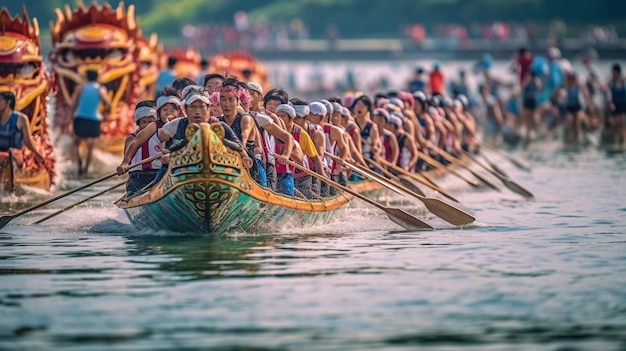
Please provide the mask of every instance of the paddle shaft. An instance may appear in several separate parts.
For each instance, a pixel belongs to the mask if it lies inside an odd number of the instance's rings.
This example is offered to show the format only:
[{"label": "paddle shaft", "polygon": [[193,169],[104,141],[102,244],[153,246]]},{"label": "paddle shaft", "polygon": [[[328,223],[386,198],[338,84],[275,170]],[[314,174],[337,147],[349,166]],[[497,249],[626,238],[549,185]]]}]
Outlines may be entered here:
[{"label": "paddle shaft", "polygon": [[32,224],[39,224],[68,210],[73,208],[94,198],[106,193],[119,187],[127,183],[126,179],[108,188],[79,201],[67,206],[64,208],[46,216]]},{"label": "paddle shaft", "polygon": [[450,162],[460,166],[466,169],[475,177],[485,184],[492,188],[496,190],[501,190],[496,184],[472,170],[464,161],[458,159],[444,150],[433,145],[433,148],[437,153],[445,158]]},{"label": "paddle shaft", "polygon": [[531,168],[530,167],[519,160],[510,155],[483,141],[480,144],[497,153],[505,157],[506,158],[518,168],[527,172],[531,170]]},{"label": "paddle shaft", "polygon": [[423,158],[425,161],[436,168],[446,172],[449,172],[454,175],[461,179],[470,185],[474,187],[478,187],[480,183],[463,175],[457,172],[453,169],[448,169],[438,161],[431,157],[427,154],[419,151],[417,151],[419,157]]},{"label": "paddle shaft", "polygon": [[510,179],[509,177],[504,176],[497,172],[491,169],[475,158],[474,156],[467,152],[464,152],[468,157],[480,166],[500,180],[508,189],[523,196],[524,197],[531,198],[535,196],[529,191]]},{"label": "paddle shaft", "polygon": [[[117,171],[97,179],[81,186],[58,195],[32,206],[17,213],[11,215],[0,217],[0,229],[4,227],[9,222],[13,219],[20,216],[42,207],[48,205],[48,204],[65,197],[96,184],[111,178],[117,175]],[[148,158],[136,163],[129,165],[128,169],[150,162],[164,155],[160,154]]]},{"label": "paddle shaft", "polygon": [[423,203],[429,211],[442,219],[454,225],[466,225],[473,222],[476,218],[459,209],[438,199],[426,197],[416,193],[403,185],[385,178],[379,174],[370,170],[366,171],[364,167],[354,166],[347,162],[343,162],[354,170],[361,169],[363,172],[369,174],[370,178],[378,182],[383,184],[387,182],[401,190],[406,194],[418,199]]},{"label": "paddle shaft", "polygon": [[[385,165],[392,168],[396,171],[409,177],[417,181],[438,192],[449,199],[458,203],[459,201],[439,187],[431,183],[428,179],[424,180],[420,178],[416,175],[388,161],[381,158],[381,162]],[[366,157],[366,161],[370,162],[370,159]]]},{"label": "paddle shaft", "polygon": [[[391,220],[409,230],[418,228],[425,229],[423,228],[433,229],[431,226],[406,212],[401,210],[387,207],[362,195],[357,192],[316,173],[288,159],[287,163],[299,170],[305,172],[310,175],[329,185],[348,193],[386,212]],[[404,225],[397,221],[399,212],[405,221],[401,221]],[[406,222],[407,218],[411,223]]]}]

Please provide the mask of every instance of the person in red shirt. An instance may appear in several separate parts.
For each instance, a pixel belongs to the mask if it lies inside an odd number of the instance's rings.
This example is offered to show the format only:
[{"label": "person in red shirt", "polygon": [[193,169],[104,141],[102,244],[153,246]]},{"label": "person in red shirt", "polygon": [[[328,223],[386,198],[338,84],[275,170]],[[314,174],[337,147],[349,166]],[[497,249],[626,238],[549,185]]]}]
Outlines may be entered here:
[{"label": "person in red shirt", "polygon": [[511,70],[519,75],[520,86],[523,87],[526,81],[526,80],[530,78],[530,68],[532,63],[533,57],[531,53],[524,47],[523,47],[518,50],[519,51],[512,64]]},{"label": "person in red shirt", "polygon": [[429,78],[430,91],[432,96],[439,95],[444,95],[445,87],[444,80],[444,76],[443,72],[441,72],[439,63],[435,63],[433,67],[433,71],[430,73]]}]

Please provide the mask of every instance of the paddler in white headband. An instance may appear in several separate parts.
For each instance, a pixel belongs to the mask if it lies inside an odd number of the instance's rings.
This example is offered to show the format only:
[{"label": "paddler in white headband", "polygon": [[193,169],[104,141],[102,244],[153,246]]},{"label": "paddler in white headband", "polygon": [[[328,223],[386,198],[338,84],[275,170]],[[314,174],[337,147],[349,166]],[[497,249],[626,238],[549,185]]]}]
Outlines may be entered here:
[{"label": "paddler in white headband", "polygon": [[[156,160],[133,168],[129,170],[129,176],[126,188],[128,195],[134,194],[152,181],[162,166],[160,159]],[[150,125],[155,125],[157,111],[153,106],[155,101],[147,100],[139,103],[136,108],[134,115],[138,128],[135,132],[129,135],[126,140],[125,146],[125,150],[134,139],[138,133]],[[136,163],[153,156],[161,154],[161,145],[155,133],[153,136],[142,144],[139,150],[136,151],[132,158],[131,162]]]},{"label": "paddler in white headband", "polygon": [[[208,122],[209,118],[209,99],[207,94],[201,86],[191,85],[183,89],[184,100],[183,101],[187,118],[177,118],[167,123],[156,131],[159,142],[166,142],[166,148],[171,147],[174,141],[185,139],[185,131],[189,123],[199,123]],[[126,172],[132,157],[144,142],[148,140],[155,133],[150,133],[147,128],[138,133],[134,140],[129,144],[121,164],[117,168],[117,173],[121,175]],[[226,138],[238,144],[242,143],[233,135],[232,131],[225,128]],[[244,165],[249,164],[253,162],[249,159],[244,161]],[[167,162],[162,159],[162,162]]]}]

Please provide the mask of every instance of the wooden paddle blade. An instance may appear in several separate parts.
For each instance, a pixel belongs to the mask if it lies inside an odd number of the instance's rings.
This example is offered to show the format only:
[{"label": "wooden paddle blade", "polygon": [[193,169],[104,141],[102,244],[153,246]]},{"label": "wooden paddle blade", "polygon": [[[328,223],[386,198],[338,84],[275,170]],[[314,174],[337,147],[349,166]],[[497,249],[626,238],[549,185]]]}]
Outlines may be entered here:
[{"label": "wooden paddle blade", "polygon": [[399,175],[398,177],[400,181],[405,187],[414,192],[422,196],[426,196],[420,188],[416,185],[409,179],[403,175]]},{"label": "wooden paddle blade", "polygon": [[409,213],[401,209],[395,208],[384,208],[385,212],[390,220],[408,230],[413,230],[434,229],[433,227],[417,218]]},{"label": "wooden paddle blade", "polygon": [[520,185],[513,181],[507,178],[501,178],[502,183],[510,190],[526,198],[534,198],[534,195],[529,191]]},{"label": "wooden paddle blade", "polygon": [[7,215],[9,216],[4,216],[0,217],[0,229],[1,229],[7,225],[11,220],[15,218],[15,216],[11,215]]},{"label": "wooden paddle blade", "polygon": [[425,198],[423,202],[428,210],[439,217],[447,222],[457,226],[467,225],[475,221],[475,217],[462,210],[451,205],[445,202],[435,198]]}]

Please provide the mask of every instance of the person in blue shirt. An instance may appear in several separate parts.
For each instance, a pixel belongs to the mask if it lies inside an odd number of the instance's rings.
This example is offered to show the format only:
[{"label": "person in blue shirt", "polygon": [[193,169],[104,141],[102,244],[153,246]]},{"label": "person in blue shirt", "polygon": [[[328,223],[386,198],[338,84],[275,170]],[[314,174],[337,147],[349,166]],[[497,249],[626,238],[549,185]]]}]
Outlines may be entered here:
[{"label": "person in blue shirt", "polygon": [[[87,81],[80,84],[74,92],[69,102],[70,107],[74,108],[73,130],[74,132],[74,155],[77,161],[79,175],[86,174],[92,159],[93,149],[96,139],[100,136],[102,116],[99,110],[100,103],[104,102],[109,109],[111,104],[105,87],[100,85],[97,81],[99,73],[95,70],[86,70]],[[80,145],[84,140],[87,144],[87,148],[84,155],[80,155]]]},{"label": "person in blue shirt", "polygon": [[25,145],[34,154],[36,163],[44,164],[45,160],[41,153],[35,148],[30,129],[30,123],[28,117],[23,113],[15,111],[16,97],[12,92],[5,91],[0,93],[0,152],[10,152],[13,156],[16,166],[21,169],[24,160],[22,152],[13,152],[13,149],[20,149]]},{"label": "person in blue shirt", "polygon": [[411,81],[409,82],[408,87],[408,91],[412,93],[416,93],[414,92],[420,91],[424,92],[426,87],[426,84],[423,77],[424,69],[420,67],[419,67],[415,69],[415,74]]},{"label": "person in blue shirt", "polygon": [[167,68],[160,71],[157,79],[155,92],[156,92],[155,100],[161,95],[163,88],[167,86],[171,86],[174,81],[177,77],[174,67],[178,60],[174,57],[168,57],[167,64]]}]

